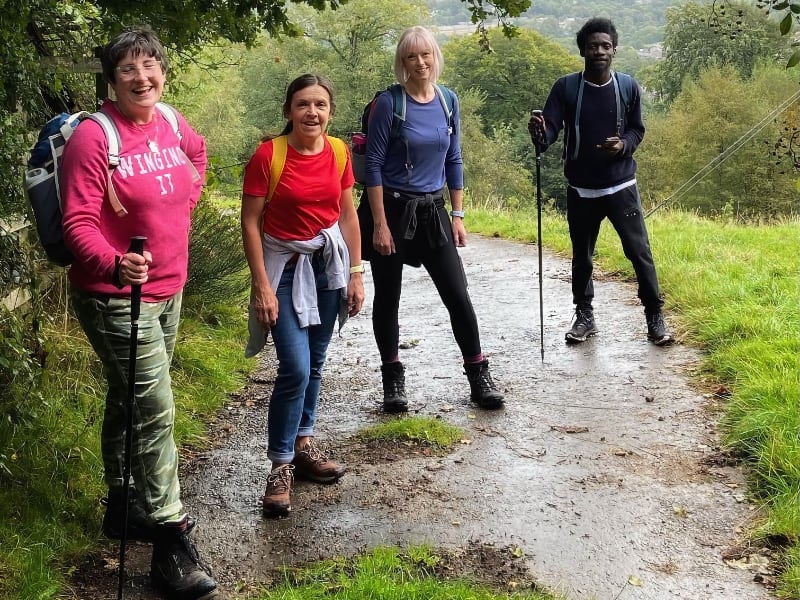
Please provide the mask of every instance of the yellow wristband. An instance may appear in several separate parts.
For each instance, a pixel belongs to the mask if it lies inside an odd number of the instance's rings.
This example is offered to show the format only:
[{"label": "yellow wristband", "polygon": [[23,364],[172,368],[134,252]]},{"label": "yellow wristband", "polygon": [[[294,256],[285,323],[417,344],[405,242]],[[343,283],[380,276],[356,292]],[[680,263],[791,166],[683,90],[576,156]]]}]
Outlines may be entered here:
[{"label": "yellow wristband", "polygon": [[361,273],[365,272],[364,271],[364,267],[363,264],[361,264],[353,266],[350,267],[350,274]]}]

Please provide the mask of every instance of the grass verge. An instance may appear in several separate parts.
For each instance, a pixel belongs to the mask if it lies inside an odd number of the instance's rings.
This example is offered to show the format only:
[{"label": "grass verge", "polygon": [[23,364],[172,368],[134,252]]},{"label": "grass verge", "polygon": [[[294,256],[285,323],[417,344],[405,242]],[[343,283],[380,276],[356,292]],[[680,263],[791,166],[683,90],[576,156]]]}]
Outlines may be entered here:
[{"label": "grass verge", "polygon": [[[800,238],[797,219],[769,225],[743,225],[707,220],[680,211],[659,211],[647,223],[661,287],[666,296],[666,308],[685,341],[703,347],[705,376],[732,391],[724,403],[725,444],[749,467],[751,500],[764,506],[763,518],[753,527],[752,537],[782,546],[784,567],[777,591],[780,598],[800,598],[800,361],[800,336],[797,329],[800,322]],[[536,214],[500,213],[471,209],[467,225],[472,232],[529,242],[536,240]],[[598,240],[596,264],[605,271],[631,281],[634,275],[613,229],[606,220]],[[571,249],[565,217],[546,210],[542,217],[543,242],[549,249],[568,256]]]},{"label": "grass verge", "polygon": [[[259,591],[248,597],[252,600],[305,600],[311,598],[325,598],[331,600],[362,600],[367,599],[400,600],[552,600],[556,597],[529,587],[523,591],[506,591],[490,588],[465,578],[447,579],[440,568],[442,558],[427,547],[413,547],[404,552],[394,548],[377,548],[352,560],[338,559],[322,561],[310,567],[284,571],[284,581],[272,589]],[[515,581],[507,581],[506,587],[514,587]]]}]

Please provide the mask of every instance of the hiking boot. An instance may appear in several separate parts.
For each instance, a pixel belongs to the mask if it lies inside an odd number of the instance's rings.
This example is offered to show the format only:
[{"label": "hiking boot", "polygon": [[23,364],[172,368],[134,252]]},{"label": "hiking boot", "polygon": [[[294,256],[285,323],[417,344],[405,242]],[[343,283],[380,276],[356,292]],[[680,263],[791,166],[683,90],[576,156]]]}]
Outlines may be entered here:
[{"label": "hiking boot", "polygon": [[389,413],[407,412],[408,408],[408,403],[406,398],[405,387],[404,367],[402,363],[398,361],[399,362],[385,363],[381,365],[381,371],[384,395],[383,402],[383,411]]},{"label": "hiking boot", "polygon": [[[124,488],[109,488],[108,496],[99,500],[106,508],[102,526],[102,532],[107,538],[119,540],[122,536],[124,504]],[[127,540],[152,541],[154,534],[154,525],[138,501],[138,496],[135,488],[131,486],[128,493],[128,517]]]},{"label": "hiking boot", "polygon": [[488,360],[484,359],[483,361],[478,363],[464,364],[464,369],[470,384],[471,392],[470,400],[475,403],[481,408],[486,409],[496,409],[502,407],[504,399],[504,395],[498,391],[489,371]]},{"label": "hiking boot", "polygon": [[322,484],[333,484],[347,472],[345,467],[329,459],[312,437],[305,446],[296,451],[293,461],[295,478],[311,481]]},{"label": "hiking boot", "polygon": [[218,597],[217,584],[211,576],[208,568],[201,562],[196,549],[189,537],[188,516],[178,521],[170,521],[154,525],[154,541],[150,576],[153,587],[161,591],[172,600],[208,600]]},{"label": "hiking boot", "polygon": [[[135,488],[131,485],[128,495],[128,519],[127,540],[152,542],[154,538],[154,523],[148,517],[144,509],[138,501],[138,494]],[[106,507],[102,528],[103,534],[108,538],[118,540],[122,538],[123,505],[123,496],[124,490],[120,488],[109,488],[108,497],[101,498],[100,503]],[[190,533],[197,523],[193,517],[188,516],[187,529]]]},{"label": "hiking boot", "polygon": [[661,312],[654,313],[646,314],[646,319],[648,331],[647,336],[648,340],[657,346],[663,346],[670,345],[675,341],[667,327]]},{"label": "hiking boot", "polygon": [[594,335],[599,332],[596,327],[591,306],[580,306],[576,306],[575,319],[571,328],[565,335],[565,339],[567,343],[578,343],[586,341],[589,337]]},{"label": "hiking boot", "polygon": [[266,488],[262,503],[262,512],[266,517],[285,516],[291,511],[291,489],[293,481],[293,471],[296,467],[292,464],[284,464],[272,470],[268,476]]}]

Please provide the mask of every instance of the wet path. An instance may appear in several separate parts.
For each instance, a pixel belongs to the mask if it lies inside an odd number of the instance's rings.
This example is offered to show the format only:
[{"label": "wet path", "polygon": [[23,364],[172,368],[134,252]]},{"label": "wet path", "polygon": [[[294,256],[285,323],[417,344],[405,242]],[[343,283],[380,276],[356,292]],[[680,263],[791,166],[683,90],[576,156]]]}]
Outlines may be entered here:
[{"label": "wet path", "polygon": [[[203,556],[211,564],[227,598],[247,582],[270,581],[276,567],[334,555],[350,555],[377,545],[420,543],[459,549],[470,541],[521,548],[530,571],[544,585],[576,599],[684,599],[741,600],[769,598],[749,572],[726,567],[720,552],[742,540],[740,530],[750,516],[741,474],[733,468],[704,466],[717,444],[714,419],[702,394],[690,386],[687,375],[697,363],[697,352],[681,345],[662,350],[645,342],[646,324],[632,284],[597,281],[595,309],[600,334],[581,346],[566,346],[562,337],[571,320],[568,260],[548,255],[544,263],[545,361],[541,363],[536,247],[472,236],[462,255],[494,378],[506,392],[507,409],[492,413],[477,412],[468,402],[468,387],[446,313],[424,270],[406,270],[401,311],[401,338],[410,348],[401,350],[413,412],[438,417],[465,428],[465,441],[448,457],[419,457],[368,464],[351,460],[359,455],[354,434],[363,426],[382,421],[379,363],[370,326],[371,287],[364,313],[351,321],[330,347],[320,406],[318,438],[349,464],[349,474],[335,486],[296,485],[293,515],[283,520],[264,520],[258,507],[268,468],[264,441],[267,402],[275,367],[268,348],[255,384],[232,402],[219,425],[228,430],[224,444],[183,477],[185,503],[201,522],[196,537]],[[128,598],[152,598],[146,585],[147,547],[134,547],[128,560],[135,576]]]}]

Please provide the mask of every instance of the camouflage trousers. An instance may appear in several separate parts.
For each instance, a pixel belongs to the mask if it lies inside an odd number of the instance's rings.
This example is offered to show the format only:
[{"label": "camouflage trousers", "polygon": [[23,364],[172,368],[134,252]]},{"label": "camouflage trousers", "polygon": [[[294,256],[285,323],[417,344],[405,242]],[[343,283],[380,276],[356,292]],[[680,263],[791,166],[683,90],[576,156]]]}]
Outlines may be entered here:
[{"label": "camouflage trousers", "polygon": [[[151,519],[158,522],[173,518],[182,511],[178,474],[178,455],[173,436],[175,407],[171,384],[170,367],[180,319],[182,292],[163,302],[142,302],[138,328],[138,340],[133,409],[133,428],[131,462],[131,473],[140,503]],[[76,315],[91,345],[101,361],[108,384],[101,437],[101,445],[106,484],[112,489],[123,486],[123,459],[124,455],[131,325],[131,303],[129,298],[99,297],[73,288],[71,298]]]}]

